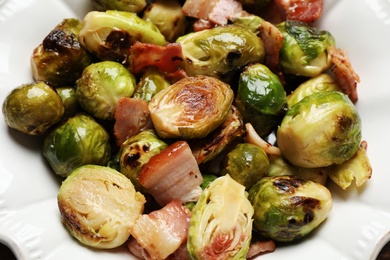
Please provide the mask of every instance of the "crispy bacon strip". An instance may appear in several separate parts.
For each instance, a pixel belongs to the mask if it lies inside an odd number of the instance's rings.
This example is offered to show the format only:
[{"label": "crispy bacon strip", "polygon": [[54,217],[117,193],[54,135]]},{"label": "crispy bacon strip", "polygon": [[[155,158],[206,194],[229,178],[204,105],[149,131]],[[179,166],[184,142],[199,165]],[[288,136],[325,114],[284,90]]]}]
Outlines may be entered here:
[{"label": "crispy bacon strip", "polygon": [[360,81],[360,78],[357,73],[353,69],[348,56],[346,52],[336,47],[333,46],[328,49],[332,61],[334,65],[332,69],[333,74],[334,74],[339,85],[343,90],[344,93],[348,95],[352,102],[355,103],[358,101],[357,85]]},{"label": "crispy bacon strip", "polygon": [[248,143],[254,144],[259,146],[260,147],[268,154],[282,155],[281,154],[281,152],[279,148],[270,144],[261,138],[257,133],[253,127],[250,123],[246,123],[245,126],[246,130],[246,134],[245,141]]},{"label": "crispy bacon strip", "polygon": [[260,33],[260,37],[263,43],[265,51],[265,64],[274,73],[279,77],[282,83],[285,82],[283,74],[279,65],[279,54],[282,47],[284,39],[283,35],[278,28],[271,23],[266,21],[262,21],[261,25],[259,27]]},{"label": "crispy bacon strip", "polygon": [[160,46],[155,44],[137,42],[132,45],[128,58],[129,66],[129,70],[136,75],[141,73],[146,67],[151,66],[157,67],[159,71],[163,73],[170,73],[174,72],[180,68],[182,64],[183,60],[181,45],[178,43],[169,43],[164,46]]},{"label": "crispy bacon strip", "polygon": [[285,11],[286,19],[289,20],[295,20],[307,23],[311,23],[315,21],[322,16],[323,0],[276,0],[280,7]]},{"label": "crispy bacon strip", "polygon": [[126,97],[124,97],[118,100],[115,112],[114,135],[116,138],[116,144],[119,146],[125,141],[132,136],[142,131],[147,129],[151,129],[153,126],[152,122],[150,118],[150,113],[147,102],[143,100]]},{"label": "crispy bacon strip", "polygon": [[246,258],[249,259],[259,255],[260,254],[274,252],[275,250],[275,242],[272,240],[268,240],[270,241],[257,241],[251,244],[247,253]]}]

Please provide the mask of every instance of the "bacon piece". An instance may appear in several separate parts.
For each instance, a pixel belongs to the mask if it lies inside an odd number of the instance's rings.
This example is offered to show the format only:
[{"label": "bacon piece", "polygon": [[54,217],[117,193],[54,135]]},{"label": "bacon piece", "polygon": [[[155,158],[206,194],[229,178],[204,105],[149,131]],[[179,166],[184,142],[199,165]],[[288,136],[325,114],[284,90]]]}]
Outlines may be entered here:
[{"label": "bacon piece", "polygon": [[187,16],[210,21],[212,23],[219,25],[226,25],[231,17],[235,16],[243,11],[242,5],[239,1],[235,0],[187,0],[184,4],[182,8],[183,13]]},{"label": "bacon piece", "polygon": [[260,37],[263,43],[265,51],[265,64],[274,73],[280,78],[281,82],[286,83],[281,69],[279,65],[279,54],[282,47],[284,39],[283,35],[278,28],[271,23],[266,21],[262,21],[261,25],[259,27],[260,33]]},{"label": "bacon piece", "polygon": [[342,89],[344,93],[348,95],[352,102],[355,103],[358,101],[357,84],[361,81],[358,75],[353,69],[348,56],[346,52],[338,48],[331,46],[328,50],[332,61],[334,65],[332,71],[339,85]]},{"label": "bacon piece", "polygon": [[267,253],[275,251],[275,242],[272,240],[268,240],[270,241],[257,241],[251,244],[249,248],[248,252],[246,256],[247,259],[252,258],[259,255],[260,254]]},{"label": "bacon piece", "polygon": [[175,71],[179,69],[183,61],[182,51],[180,43],[169,43],[164,46],[156,45],[156,44],[136,42],[137,43],[133,44],[130,50],[128,58],[129,66],[129,70],[136,75],[142,72],[146,67],[151,66],[157,67],[161,73],[170,73]]},{"label": "bacon piece", "polygon": [[148,107],[148,103],[144,100],[126,97],[121,97],[118,101],[115,112],[114,135],[116,138],[116,143],[119,147],[125,141],[132,136],[142,131],[147,129],[151,129],[153,126],[152,122],[150,118],[150,112]]},{"label": "bacon piece", "polygon": [[201,193],[200,185],[203,181],[198,165],[187,142],[185,141],[177,141],[161,152],[153,156],[142,168],[138,176],[139,181],[155,199],[160,206],[164,206],[173,200],[178,200],[184,202],[197,200]]},{"label": "bacon piece", "polygon": [[[191,212],[182,205],[180,201],[174,200],[161,209],[153,211],[150,213],[141,215],[137,220],[131,231],[132,236],[137,240],[138,244],[133,241],[133,242],[128,243],[128,247],[131,252],[146,259],[165,259],[179,248],[187,239],[189,224],[189,220],[191,216]],[[144,249],[147,253],[145,255]]]},{"label": "bacon piece", "polygon": [[186,70],[181,69],[176,71],[175,72],[169,73],[165,75],[165,79],[171,83],[172,84],[188,76],[185,71]]},{"label": "bacon piece", "polygon": [[193,28],[195,32],[201,31],[206,29],[210,29],[214,27],[216,25],[208,20],[203,19],[199,19],[193,23]]},{"label": "bacon piece", "polygon": [[311,23],[315,21],[322,16],[323,0],[275,0],[281,7],[285,11],[287,20],[295,20],[307,23]]},{"label": "bacon piece", "polygon": [[246,130],[246,134],[245,141],[252,144],[257,145],[263,149],[267,154],[281,155],[281,152],[279,148],[270,144],[261,138],[257,133],[253,127],[250,123],[246,123],[245,126]]}]

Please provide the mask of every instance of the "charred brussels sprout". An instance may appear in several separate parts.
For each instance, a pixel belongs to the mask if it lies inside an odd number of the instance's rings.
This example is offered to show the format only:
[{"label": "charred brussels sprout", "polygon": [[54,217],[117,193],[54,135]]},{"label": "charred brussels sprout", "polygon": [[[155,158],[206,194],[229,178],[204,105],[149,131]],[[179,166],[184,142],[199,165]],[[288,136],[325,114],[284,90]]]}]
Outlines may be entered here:
[{"label": "charred brussels sprout", "polygon": [[142,11],[146,6],[146,0],[91,0],[92,3],[95,8],[100,11],[112,10],[123,11],[138,13]]},{"label": "charred brussels sprout", "polygon": [[151,43],[159,45],[163,45],[166,44],[166,40],[155,25],[149,21],[144,20],[138,17],[136,13],[111,10],[105,12],[91,11],[84,17],[83,24],[79,36],[80,43],[84,48],[103,60],[109,60],[116,61],[121,63],[126,62],[130,47],[137,41],[145,43]]},{"label": "charred brussels sprout", "polygon": [[232,90],[229,85],[215,78],[206,76],[196,76],[183,78],[172,85],[156,94],[149,103],[149,107],[151,114],[151,118],[158,135],[163,138],[177,138],[188,139],[205,137],[222,123],[230,110],[234,95]]},{"label": "charred brussels sprout", "polygon": [[63,118],[68,118],[74,116],[80,111],[80,107],[77,100],[76,93],[76,89],[73,87],[60,87],[55,89],[58,94],[60,97],[64,106],[64,113]]},{"label": "charred brussels sprout", "polygon": [[137,84],[135,92],[133,96],[135,98],[139,98],[145,100],[145,101],[150,102],[153,96],[163,89],[164,89],[170,86],[171,84],[165,79],[163,74],[159,72],[156,68],[151,67],[151,68],[146,69],[145,73],[142,76]]},{"label": "charred brussels sprout", "polygon": [[289,109],[280,126],[277,132],[277,143],[284,157],[293,164],[301,167],[312,168],[329,166],[333,164],[340,164],[352,157],[358,149],[361,139],[361,121],[356,108],[346,95],[336,91],[326,91],[312,94],[304,98]]},{"label": "charred brussels sprout", "polygon": [[231,177],[233,179],[244,186],[248,189],[252,187],[258,181],[263,177],[267,175],[268,170],[269,166],[269,160],[267,155],[261,147],[252,144],[246,143],[238,144],[238,145],[226,155],[223,165],[221,173],[223,175],[229,174]]},{"label": "charred brussels sprout", "polygon": [[277,241],[288,242],[300,239],[307,235],[322,223],[326,219],[330,212],[332,207],[332,199],[330,191],[323,185],[310,181],[306,181],[293,176],[279,176],[274,177],[264,177],[249,190],[249,199],[254,208],[253,225],[254,229],[262,235]]},{"label": "charred brussels sprout", "polygon": [[145,192],[145,188],[139,183],[138,176],[143,165],[145,165],[153,155],[160,153],[164,149],[168,147],[168,145],[157,137],[153,130],[146,130],[126,140],[121,146],[118,156],[119,156],[120,172],[130,179],[135,186],[138,191]]},{"label": "charred brussels sprout", "polygon": [[306,81],[299,85],[287,98],[287,103],[289,108],[293,105],[298,102],[305,97],[310,95],[311,94],[322,91],[334,90],[341,91],[341,89],[334,79],[328,74],[323,73]]},{"label": "charred brussels sprout", "polygon": [[262,42],[259,37],[248,29],[239,26],[231,25],[229,26],[221,26],[192,33],[182,36],[176,40],[182,45],[183,58],[185,62],[184,68],[187,74],[191,76],[198,75],[207,75],[222,79],[229,78],[237,69],[249,64],[263,61],[264,57],[264,48]]},{"label": "charred brussels sprout", "polygon": [[239,81],[238,90],[236,98],[236,104],[238,109],[242,115],[245,122],[250,122],[260,136],[266,136],[274,129],[280,120],[284,113],[284,109],[286,105],[286,93],[278,77],[268,69],[265,65],[259,64],[255,64],[248,67],[241,73]]},{"label": "charred brussels sprout", "polygon": [[101,61],[103,62],[94,63],[85,68],[81,76],[76,83],[77,88],[76,90],[77,100],[82,108],[96,118],[102,119],[113,120],[114,118],[115,109],[119,99],[123,97],[129,97],[133,95],[135,89],[136,83],[135,77],[121,64],[113,61]]},{"label": "charred brussels sprout", "polygon": [[284,40],[280,55],[279,63],[285,73],[303,76],[312,77],[319,75],[322,72],[330,68],[332,64],[330,57],[330,55],[327,50],[331,46],[335,46],[335,41],[333,37],[329,32],[320,30],[307,24],[296,21],[287,21],[279,24],[277,28],[283,33]]},{"label": "charred brussels sprout", "polygon": [[66,178],[75,169],[83,165],[90,164],[105,165],[109,162],[111,154],[111,148],[109,139],[109,135],[106,130],[91,117],[83,114],[79,114],[69,119],[61,125],[56,128],[47,135],[44,140],[43,150],[43,154],[56,174]]},{"label": "charred brussels sprout", "polygon": [[84,68],[92,62],[92,58],[90,54],[80,46],[78,38],[82,23],[77,19],[65,19],[52,30],[38,47],[34,49],[31,59],[31,64],[33,77],[36,81],[41,80],[47,82],[52,86],[60,86],[73,85],[82,72]]},{"label": "charred brussels sprout", "polygon": [[178,37],[183,35],[185,31],[186,27],[186,17],[182,11],[180,3],[176,0],[157,0],[148,7],[144,12],[142,18],[150,21],[154,24],[165,37],[167,41],[171,42],[175,41]]},{"label": "charred brussels sprout", "polygon": [[207,186],[193,209],[188,233],[187,249],[190,255],[191,259],[245,259],[248,251],[251,238],[252,224],[253,208],[247,197],[247,193],[245,191],[245,187],[233,180],[229,175],[225,175],[216,179]]},{"label": "charred brussels sprout", "polygon": [[42,81],[26,84],[20,86],[13,90],[5,99],[2,106],[2,112],[4,116],[4,119],[8,126],[18,131],[31,135],[39,135],[44,133],[52,126],[60,120],[64,113],[64,107],[61,99],[54,89]]},{"label": "charred brussels sprout", "polygon": [[57,199],[62,221],[70,234],[82,243],[88,246],[105,249],[110,248],[115,248],[125,243],[131,234],[131,230],[139,216],[143,213],[145,200],[144,196],[135,190],[133,185],[130,180],[115,170],[108,167],[93,165],[86,165],[75,169],[69,177],[64,180],[60,187]]}]

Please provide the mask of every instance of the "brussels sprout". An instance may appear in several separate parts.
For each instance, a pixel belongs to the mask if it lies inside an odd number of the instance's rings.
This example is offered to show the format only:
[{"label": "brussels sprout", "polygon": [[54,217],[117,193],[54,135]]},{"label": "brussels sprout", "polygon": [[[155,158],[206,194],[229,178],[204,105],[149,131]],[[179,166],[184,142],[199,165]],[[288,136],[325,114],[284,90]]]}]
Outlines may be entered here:
[{"label": "brussels sprout", "polygon": [[167,41],[171,42],[175,41],[178,37],[183,35],[185,31],[186,27],[186,17],[182,11],[180,3],[176,0],[157,0],[149,6],[144,12],[142,18],[150,21],[154,24],[165,37]]},{"label": "brussels sprout", "polygon": [[231,19],[233,24],[239,26],[243,27],[248,29],[257,35],[260,33],[259,27],[264,20],[260,17],[255,15],[244,15],[246,16],[242,16],[234,17]]},{"label": "brussels sprout", "polygon": [[177,42],[181,43],[184,61],[184,68],[187,74],[191,76],[198,75],[207,75],[222,79],[229,78],[237,69],[249,64],[257,62],[262,62],[265,54],[262,42],[255,34],[248,29],[239,26],[231,25],[229,26],[222,26],[191,33],[178,38]]},{"label": "brussels sprout", "polygon": [[76,89],[73,87],[59,87],[55,89],[62,101],[64,107],[64,111],[63,118],[66,119],[70,117],[74,116],[80,111],[80,107],[77,100],[76,93]]},{"label": "brussels sprout", "polygon": [[279,62],[282,69],[285,73],[299,75],[301,76],[314,77],[318,75],[322,72],[330,68],[332,64],[330,57],[330,55],[327,50],[331,46],[335,46],[335,41],[332,35],[326,31],[319,31],[318,29],[307,24],[296,21],[286,21],[277,25],[277,27],[282,33],[284,37],[283,47],[280,52]]},{"label": "brussels sprout", "polygon": [[130,236],[132,228],[139,216],[143,213],[145,201],[144,196],[140,193],[135,191],[134,187],[130,180],[118,172],[108,167],[93,165],[84,165],[74,170],[62,183],[57,197],[58,205],[63,223],[71,235],[83,244],[96,248],[115,248],[125,243]]},{"label": "brussels sprout", "polygon": [[4,119],[8,126],[18,131],[31,135],[39,135],[44,133],[52,126],[60,120],[64,113],[64,107],[60,97],[58,95],[55,90],[45,83],[41,81],[32,83],[24,84],[14,89],[5,99],[2,106],[2,112],[4,116]]},{"label": "brussels sprout", "polygon": [[253,223],[253,229],[265,237],[270,238],[276,241],[288,242],[300,239],[307,235],[322,223],[326,219],[330,212],[332,207],[332,199],[330,191],[323,185],[311,181],[307,181],[293,176],[276,176],[274,177],[264,177],[249,190],[249,199],[254,208]]},{"label": "brussels sprout", "polygon": [[334,90],[341,91],[341,89],[334,79],[328,74],[324,73],[321,74],[306,81],[299,85],[291,94],[287,96],[287,104],[290,109],[294,104],[298,102],[305,97],[311,94],[322,91]]},{"label": "brussels sprout", "polygon": [[248,143],[240,143],[236,147],[227,154],[223,162],[221,173],[223,175],[228,174],[233,179],[242,185],[248,190],[249,189],[262,178],[267,175],[268,170],[269,166],[269,160],[267,155],[261,147]]},{"label": "brussels sprout", "polygon": [[160,91],[170,86],[171,84],[165,79],[163,74],[159,72],[156,68],[152,67],[149,68],[148,67],[137,84],[135,92],[133,96],[135,98],[139,98],[144,100],[148,102],[150,102],[151,98]]},{"label": "brussels sprout", "polygon": [[349,159],[354,155],[358,148],[361,140],[361,121],[356,108],[346,95],[337,91],[326,91],[312,94],[304,98],[289,109],[280,126],[277,132],[277,143],[284,157],[293,164],[297,166],[309,168],[325,167],[334,164],[340,164]]},{"label": "brussels sprout", "polygon": [[101,119],[114,120],[115,109],[119,99],[122,97],[129,97],[133,95],[136,84],[136,79],[122,64],[112,61],[101,61],[103,62],[94,63],[85,68],[81,76],[76,83],[76,91],[77,99],[81,107],[90,114],[95,117]]},{"label": "brussels sprout", "polygon": [[183,78],[172,85],[156,94],[149,103],[149,107],[151,114],[151,118],[158,135],[163,138],[180,138],[184,139],[201,138],[206,136],[220,125],[224,120],[230,109],[234,95],[232,90],[229,85],[215,78],[206,76],[196,76]]},{"label": "brussels sprout", "polygon": [[238,109],[242,115],[245,123],[248,122],[252,124],[256,131],[261,136],[266,136],[272,132],[279,122],[281,117],[284,113],[284,109],[286,105],[286,93],[278,77],[263,64],[254,64],[249,66],[241,73],[238,86],[238,90],[236,98],[236,104]]},{"label": "brussels sprout", "polygon": [[207,188],[212,182],[218,178],[218,176],[211,174],[202,174],[203,180],[202,185],[201,183],[201,187],[203,190]]},{"label": "brussels sprout", "polygon": [[366,151],[366,146],[361,144],[356,152],[353,157],[343,163],[338,165],[334,165],[324,168],[324,172],[326,172],[333,181],[340,187],[345,190],[351,185],[354,180],[357,187],[362,186],[367,180],[371,178],[372,172],[372,168],[368,157]]},{"label": "brussels sprout", "polygon": [[43,150],[43,154],[56,174],[66,178],[75,169],[83,165],[90,164],[105,165],[109,162],[111,154],[111,149],[109,135],[106,130],[89,115],[78,114],[57,127],[46,136],[44,140]]},{"label": "brussels sprout", "polygon": [[142,11],[146,6],[146,0],[91,0],[92,3],[96,10],[101,11],[111,10],[124,11],[138,13]]},{"label": "brussels sprout", "polygon": [[188,233],[187,248],[191,259],[245,259],[248,251],[252,235],[252,224],[253,208],[247,197],[247,193],[245,191],[245,187],[233,180],[229,175],[225,175],[214,180],[203,192],[200,198],[193,209]]},{"label": "brussels sprout", "polygon": [[268,155],[269,159],[269,167],[268,171],[267,176],[295,176],[305,180],[309,180],[326,186],[328,174],[327,173],[326,168],[320,167],[322,168],[306,168],[300,167],[293,165],[286,160],[282,156],[278,155],[272,154]]},{"label": "brussels sprout", "polygon": [[68,19],[65,19],[59,24],[48,34],[40,45],[34,49],[31,59],[32,74],[35,81],[43,80],[52,86],[60,86],[73,85],[82,72],[84,68],[92,62],[92,56],[85,50],[79,44],[78,37],[82,24],[80,20],[72,18]]},{"label": "brussels sprout", "polygon": [[145,193],[146,191],[144,187],[139,183],[138,176],[143,165],[145,165],[153,155],[160,153],[164,149],[168,147],[168,145],[157,137],[153,130],[145,130],[134,136],[126,140],[121,146],[119,153],[120,172],[130,179],[134,185],[137,190]]},{"label": "brussels sprout", "polygon": [[126,62],[127,56],[132,45],[137,41],[145,43],[151,43],[159,45],[163,45],[166,44],[166,40],[155,25],[149,21],[144,20],[138,17],[136,13],[111,10],[107,10],[106,12],[90,11],[84,18],[82,27],[79,34],[79,39],[81,46],[103,60],[107,60],[116,61],[122,63]]}]

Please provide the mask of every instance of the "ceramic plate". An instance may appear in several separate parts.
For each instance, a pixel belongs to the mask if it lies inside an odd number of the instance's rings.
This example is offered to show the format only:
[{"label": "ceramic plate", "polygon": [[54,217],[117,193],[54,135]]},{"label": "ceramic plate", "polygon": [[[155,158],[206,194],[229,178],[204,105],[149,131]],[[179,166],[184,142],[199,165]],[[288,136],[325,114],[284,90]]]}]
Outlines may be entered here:
[{"label": "ceramic plate", "polygon": [[[328,219],[313,233],[306,239],[292,245],[279,246],[274,253],[263,255],[261,259],[280,259],[284,258],[305,259],[374,259],[382,247],[390,238],[390,171],[387,164],[389,161],[387,149],[390,145],[388,134],[390,130],[390,103],[389,70],[390,52],[388,47],[390,40],[390,0],[324,0],[324,14],[317,26],[331,32],[335,38],[337,46],[346,50],[356,71],[361,76],[361,82],[358,86],[359,98],[357,105],[363,124],[363,137],[368,143],[368,152],[373,168],[373,176],[364,187],[357,189],[353,187],[345,191],[333,185],[330,186],[334,201],[334,207]],[[61,224],[56,202],[56,197],[60,182],[49,169],[41,153],[40,138],[27,136],[8,129],[0,113],[0,241],[8,245],[19,259],[77,259],[90,260],[111,259],[131,259],[126,248],[104,251],[90,249],[82,246],[71,237]],[[24,83],[32,81],[29,59],[32,51],[54,27],[64,18],[77,17],[82,18],[90,8],[90,1],[68,0],[0,0],[0,104],[12,89]]]}]

